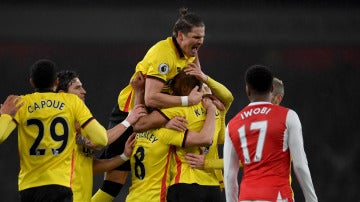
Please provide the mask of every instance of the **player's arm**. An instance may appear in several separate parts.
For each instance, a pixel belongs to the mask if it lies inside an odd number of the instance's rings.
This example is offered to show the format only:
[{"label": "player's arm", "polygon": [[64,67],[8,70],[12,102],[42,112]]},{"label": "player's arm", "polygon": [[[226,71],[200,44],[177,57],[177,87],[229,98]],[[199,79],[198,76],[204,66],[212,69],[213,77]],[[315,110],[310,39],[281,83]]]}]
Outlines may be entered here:
[{"label": "player's arm", "polygon": [[1,106],[0,111],[0,143],[1,143],[6,140],[13,130],[16,128],[16,124],[13,120],[13,118],[18,110],[22,107],[24,103],[21,101],[21,97],[14,95],[9,95],[5,101]]},{"label": "player's arm", "polygon": [[108,142],[107,133],[105,128],[94,118],[90,119],[83,124],[81,126],[85,132],[88,136],[89,139],[94,145],[102,147],[106,146]]},{"label": "player's arm", "polygon": [[187,153],[185,157],[185,158],[187,161],[187,162],[191,167],[199,169],[222,169],[224,168],[223,159],[208,159],[206,158],[206,154],[201,154]]},{"label": "player's arm", "polygon": [[202,72],[200,64],[198,57],[196,57],[196,59],[193,63],[189,63],[187,68],[184,71],[189,74],[193,75],[208,86],[211,90],[220,100],[224,105],[226,109],[226,112],[230,107],[231,103],[233,102],[234,98],[230,90],[228,89],[222,84],[213,79],[207,75],[203,72]]},{"label": "player's arm", "polygon": [[144,98],[145,90],[145,78],[141,71],[140,71],[138,72],[137,72],[134,78],[130,81],[130,85],[131,85],[135,93],[134,97],[135,101],[134,100],[135,105],[138,104],[145,104]]},{"label": "player's arm", "polygon": [[1,143],[7,139],[12,132],[16,127],[17,126],[13,119],[10,115],[6,114],[1,114],[0,119],[0,143]]},{"label": "player's arm", "polygon": [[133,145],[135,141],[135,133],[131,134],[125,144],[125,148],[123,154],[119,155],[116,156],[109,159],[94,159],[93,164],[93,175],[94,175],[108,171],[112,170],[121,165],[127,161],[131,155],[133,150]]},{"label": "player's arm", "polygon": [[305,198],[307,202],[318,202],[317,198],[312,181],[310,171],[308,165],[307,158],[304,150],[301,124],[298,116],[295,111],[289,110],[286,121],[288,136],[288,142],[290,151],[292,158],[294,172],[301,187]]},{"label": "player's arm", "polygon": [[238,191],[239,191],[237,178],[238,180],[239,163],[239,159],[231,140],[229,135],[228,128],[226,128],[225,135],[225,141],[223,150],[224,158],[224,179],[225,191],[226,201],[238,201]]},{"label": "player's arm", "polygon": [[128,127],[135,124],[139,119],[147,114],[145,107],[141,104],[138,104],[137,106],[136,104],[125,120],[118,124],[114,127],[108,130],[107,129],[108,140],[108,144],[110,144],[114,142],[117,139],[126,131]]},{"label": "player's arm", "polygon": [[185,147],[192,146],[207,146],[212,144],[213,140],[213,136],[215,132],[216,120],[216,108],[211,99],[207,98],[203,98],[202,102],[206,108],[207,112],[206,118],[203,126],[200,132],[189,130],[186,131],[186,136],[184,145]]},{"label": "player's arm", "polygon": [[161,114],[159,111],[155,110],[151,112],[151,113],[141,117],[137,122],[133,124],[133,128],[134,132],[143,132],[150,129],[155,128],[159,128],[163,126],[167,123],[169,119]]},{"label": "player's arm", "polygon": [[144,98],[146,106],[154,108],[166,108],[178,106],[190,106],[199,103],[201,100],[203,92],[199,91],[198,87],[195,87],[188,96],[175,96],[162,93],[161,94],[162,88],[165,86],[164,81],[151,77],[148,76],[146,79],[145,90],[145,98]]}]

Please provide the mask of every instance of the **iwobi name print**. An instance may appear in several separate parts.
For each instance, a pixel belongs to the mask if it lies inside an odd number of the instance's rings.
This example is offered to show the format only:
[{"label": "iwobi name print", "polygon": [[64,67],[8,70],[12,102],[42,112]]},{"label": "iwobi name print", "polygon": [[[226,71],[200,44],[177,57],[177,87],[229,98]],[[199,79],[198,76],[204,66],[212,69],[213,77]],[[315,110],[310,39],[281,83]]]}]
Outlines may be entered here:
[{"label": "iwobi name print", "polygon": [[243,120],[247,118],[252,116],[253,115],[264,114],[268,114],[271,110],[271,108],[265,107],[261,107],[256,108],[252,108],[249,110],[243,111],[240,115]]}]

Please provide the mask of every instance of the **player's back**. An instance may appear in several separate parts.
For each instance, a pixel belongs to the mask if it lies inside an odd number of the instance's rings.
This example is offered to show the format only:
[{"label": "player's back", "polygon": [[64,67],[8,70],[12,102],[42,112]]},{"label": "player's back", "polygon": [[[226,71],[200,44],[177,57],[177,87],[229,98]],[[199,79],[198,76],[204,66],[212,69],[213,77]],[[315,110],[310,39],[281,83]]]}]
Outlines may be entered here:
[{"label": "player's back", "polygon": [[[207,170],[195,169],[190,166],[187,162],[185,158],[186,154],[189,153],[200,154],[201,148],[198,146],[184,147],[184,145],[176,145],[177,147],[172,159],[171,168],[172,174],[173,176],[170,184],[185,183],[195,183],[203,185],[213,185],[218,186],[219,182],[216,176],[215,170]],[[164,109],[161,110],[169,120],[170,119],[177,116],[186,117],[188,124],[187,123],[188,130],[200,132],[205,122],[207,110],[201,102],[196,105],[191,106],[187,107],[176,107]],[[222,123],[221,120],[220,113],[217,109],[216,114],[216,125],[213,140],[213,144],[207,148],[209,153],[207,154],[207,158],[215,158],[217,155],[217,142]],[[183,139],[183,144],[185,141]]]},{"label": "player's back", "polygon": [[171,151],[170,143],[175,141],[176,138],[172,138],[171,133],[159,133],[163,128],[159,129],[152,129],[141,133],[137,133],[135,137],[136,141],[134,145],[133,153],[130,159],[132,171],[131,173],[132,177],[132,184],[129,189],[129,193],[126,199],[127,202],[136,201],[165,201],[166,193],[170,178],[169,177],[169,168]]},{"label": "player's back", "polygon": [[18,125],[18,140],[20,163],[19,186],[19,190],[39,186],[51,184],[56,184],[70,187],[71,181],[71,177],[73,170],[73,156],[75,141],[75,122],[79,122],[81,126],[92,119],[92,114],[82,101],[75,95],[64,93],[43,92],[41,93],[36,92],[22,96],[25,105],[20,109],[14,118]]},{"label": "player's back", "polygon": [[[292,194],[289,177],[290,175],[290,153],[287,142],[288,141],[286,119],[289,109],[269,103],[263,102],[259,102],[250,104],[238,113],[228,124],[229,134],[241,162],[244,168],[244,173],[241,182],[240,195],[240,199],[244,200],[253,199],[274,199],[279,193],[283,196],[291,198]],[[269,198],[262,198],[267,195]]]}]

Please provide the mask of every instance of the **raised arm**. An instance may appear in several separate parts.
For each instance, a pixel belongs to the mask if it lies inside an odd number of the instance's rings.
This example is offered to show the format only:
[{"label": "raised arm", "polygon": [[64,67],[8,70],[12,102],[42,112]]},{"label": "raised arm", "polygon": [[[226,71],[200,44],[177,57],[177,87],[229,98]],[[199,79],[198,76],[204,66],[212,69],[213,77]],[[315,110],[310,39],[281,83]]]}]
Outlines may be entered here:
[{"label": "raised arm", "polygon": [[9,95],[5,101],[1,106],[0,111],[0,143],[1,143],[6,140],[11,133],[16,127],[16,123],[12,121],[13,118],[18,110],[22,107],[24,103],[22,102],[20,97],[15,95]]},{"label": "raised arm", "polygon": [[207,98],[203,98],[203,100],[202,101],[207,110],[207,113],[205,121],[203,126],[200,132],[193,131],[189,130],[187,133],[187,136],[184,147],[193,146],[207,146],[212,144],[213,140],[213,136],[215,132],[215,125],[216,127],[215,120],[215,116],[216,108],[211,99]]}]

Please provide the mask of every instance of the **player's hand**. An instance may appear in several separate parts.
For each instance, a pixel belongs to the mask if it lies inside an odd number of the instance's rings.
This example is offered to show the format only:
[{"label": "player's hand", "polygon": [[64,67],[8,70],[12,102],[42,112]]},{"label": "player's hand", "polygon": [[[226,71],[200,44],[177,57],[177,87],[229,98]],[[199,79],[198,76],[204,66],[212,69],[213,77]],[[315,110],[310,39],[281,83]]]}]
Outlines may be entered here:
[{"label": "player's hand", "polygon": [[140,71],[138,72],[137,72],[135,76],[130,82],[130,84],[136,93],[137,92],[144,93],[145,91],[145,78],[141,71]]},{"label": "player's hand", "polygon": [[215,112],[216,108],[216,107],[213,101],[208,97],[204,97],[202,100],[202,102],[204,106],[207,110],[207,112]]},{"label": "player's hand", "polygon": [[204,169],[205,165],[205,154],[199,154],[187,153],[185,157],[185,158],[187,162],[190,166],[190,167],[200,169]]},{"label": "player's hand", "polygon": [[185,117],[181,117],[177,116],[178,117],[175,117],[170,120],[166,123],[165,128],[173,129],[179,131],[186,131],[188,122]]},{"label": "player's hand", "polygon": [[128,157],[130,157],[133,151],[133,146],[135,142],[135,137],[136,133],[134,133],[130,135],[125,144],[124,154]]},{"label": "player's hand", "polygon": [[7,114],[13,117],[14,117],[16,113],[24,104],[20,96],[14,95],[9,95],[5,101],[1,106],[0,110],[0,114]]},{"label": "player's hand", "polygon": [[134,106],[134,107],[129,114],[126,119],[131,125],[132,125],[137,122],[140,117],[147,115],[147,112],[144,105],[142,104],[138,104]]},{"label": "player's hand", "polygon": [[188,63],[186,70],[185,68],[184,70],[186,74],[192,75],[194,76],[199,80],[205,83],[207,81],[208,77],[205,73],[203,73],[200,66],[196,63]]},{"label": "player's hand", "polygon": [[77,133],[76,136],[76,143],[79,145],[81,145],[94,150],[100,151],[103,147],[99,146],[98,146],[94,144],[88,139],[79,133]]},{"label": "player's hand", "polygon": [[210,94],[205,94],[207,95],[203,95],[203,97],[206,97],[211,99],[218,110],[223,111],[225,110],[225,107],[223,103],[214,95]]},{"label": "player's hand", "polygon": [[198,86],[195,86],[191,91],[189,95],[188,96],[188,106],[191,106],[197,104],[201,101],[203,93],[203,88],[200,89],[200,91]]}]

